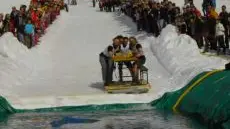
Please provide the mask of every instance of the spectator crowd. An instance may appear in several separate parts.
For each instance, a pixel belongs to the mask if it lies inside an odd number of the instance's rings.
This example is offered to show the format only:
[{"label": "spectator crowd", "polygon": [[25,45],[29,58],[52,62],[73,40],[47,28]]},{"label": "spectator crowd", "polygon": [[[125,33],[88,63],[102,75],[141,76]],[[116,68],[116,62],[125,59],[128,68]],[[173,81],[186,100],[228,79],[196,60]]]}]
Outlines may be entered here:
[{"label": "spectator crowd", "polygon": [[38,44],[39,40],[39,39],[45,32],[48,26],[54,22],[58,15],[60,15],[60,11],[66,7],[63,0],[31,0],[30,4],[28,7],[25,5],[21,5],[19,9],[15,8],[17,7],[12,7],[12,10],[10,14],[5,14],[0,13],[0,38],[4,33],[8,32],[12,32],[15,37],[22,43],[29,48],[30,48]]},{"label": "spectator crowd", "polygon": [[218,54],[221,52],[226,54],[226,50],[229,50],[230,22],[230,15],[226,9],[226,5],[222,5],[222,11],[218,14],[216,11],[216,5],[215,0],[204,0],[202,5],[203,9],[201,13],[193,4],[193,0],[185,0],[185,5],[181,8],[174,3],[168,0],[164,0],[161,2],[156,2],[148,0],[132,0],[120,2],[116,0],[101,0],[99,3],[99,7],[101,11],[105,10],[105,11],[109,12],[119,4],[121,11],[128,16],[132,18],[134,22],[136,22],[138,32],[139,31],[145,31],[151,33],[155,36],[159,35],[161,30],[168,24],[174,25],[178,28],[178,32],[182,34],[186,34],[190,36],[195,39],[199,48],[205,50],[202,52],[214,51]]}]

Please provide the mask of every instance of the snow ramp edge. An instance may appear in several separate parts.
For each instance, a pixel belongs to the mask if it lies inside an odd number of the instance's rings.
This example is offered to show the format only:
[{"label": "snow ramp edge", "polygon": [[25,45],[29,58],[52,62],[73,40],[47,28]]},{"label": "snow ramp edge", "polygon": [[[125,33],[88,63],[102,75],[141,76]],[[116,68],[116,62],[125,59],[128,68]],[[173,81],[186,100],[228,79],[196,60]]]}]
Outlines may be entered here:
[{"label": "snow ramp edge", "polygon": [[32,109],[27,110],[25,109],[17,109],[13,108],[10,104],[4,97],[0,97],[0,111],[1,121],[7,118],[7,116],[15,113],[38,112],[83,112],[106,111],[129,110],[129,111],[134,110],[146,110],[153,109],[164,110],[168,110],[185,115],[198,119],[205,123],[210,129],[213,128],[218,129],[216,128],[226,129],[230,128],[230,87],[229,89],[230,83],[230,71],[220,70],[215,70],[213,71],[208,71],[201,73],[195,77],[184,87],[178,90],[173,92],[169,92],[165,93],[162,97],[149,103],[120,104],[93,105],[77,106],[52,107],[48,108]]}]

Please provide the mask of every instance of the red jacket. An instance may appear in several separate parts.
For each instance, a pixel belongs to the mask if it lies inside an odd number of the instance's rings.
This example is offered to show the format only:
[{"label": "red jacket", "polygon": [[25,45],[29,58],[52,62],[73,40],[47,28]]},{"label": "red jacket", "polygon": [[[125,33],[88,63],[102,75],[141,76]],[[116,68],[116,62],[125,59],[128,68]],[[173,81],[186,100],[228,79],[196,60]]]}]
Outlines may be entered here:
[{"label": "red jacket", "polygon": [[33,4],[38,2],[38,0],[31,0],[31,4],[32,2]]},{"label": "red jacket", "polygon": [[38,20],[38,16],[35,11],[32,11],[31,14],[32,23],[36,23]]},{"label": "red jacket", "polygon": [[56,13],[55,11],[56,15],[60,15],[60,9],[58,8],[56,8]]},{"label": "red jacket", "polygon": [[197,17],[201,17],[202,16],[200,11],[197,9],[193,11],[194,13],[194,15],[195,13]]}]

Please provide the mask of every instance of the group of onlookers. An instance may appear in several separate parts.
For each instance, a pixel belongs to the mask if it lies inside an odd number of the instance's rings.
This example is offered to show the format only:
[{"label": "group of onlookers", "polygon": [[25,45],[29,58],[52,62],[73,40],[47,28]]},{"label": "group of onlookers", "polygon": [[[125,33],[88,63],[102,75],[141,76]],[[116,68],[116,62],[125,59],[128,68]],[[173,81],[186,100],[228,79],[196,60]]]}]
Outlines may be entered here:
[{"label": "group of onlookers", "polygon": [[[121,1],[119,0],[100,0],[99,3],[100,12],[101,11],[112,12],[113,11],[114,12],[115,11],[115,7],[121,5]],[[94,3],[96,0],[93,0]]]},{"label": "group of onlookers", "polygon": [[[181,8],[174,3],[168,0],[164,0],[161,2],[156,2],[148,0],[130,0],[123,2],[117,2],[117,0],[106,0],[112,3],[118,3],[116,4],[108,4],[111,5],[115,5],[119,4],[121,11],[128,16],[132,18],[134,22],[136,22],[138,32],[139,31],[145,31],[151,33],[155,36],[158,36],[163,28],[168,24],[172,24],[178,27],[178,33],[189,35],[196,40],[197,44],[199,48],[204,50],[203,52],[211,51],[215,50],[218,54],[221,52],[226,53],[227,50],[229,50],[230,22],[230,15],[227,11],[225,5],[222,6],[222,11],[218,14],[215,9],[216,5],[215,0],[204,0],[202,5],[203,9],[203,13],[198,10],[193,3],[193,0],[185,0],[185,5]],[[101,9],[102,11],[105,7],[105,10],[111,11],[110,6],[106,7],[102,6]]]},{"label": "group of onlookers", "polygon": [[7,32],[12,32],[18,39],[18,40],[29,48],[33,47],[34,46],[39,43],[39,39],[45,32],[45,31],[49,25],[53,23],[59,14],[60,16],[60,11],[66,7],[63,0],[31,0],[30,4],[28,7],[25,5],[21,5],[19,9],[15,8],[17,7],[12,7],[12,10],[10,14],[5,14],[5,18],[3,14],[0,14],[0,36]]}]

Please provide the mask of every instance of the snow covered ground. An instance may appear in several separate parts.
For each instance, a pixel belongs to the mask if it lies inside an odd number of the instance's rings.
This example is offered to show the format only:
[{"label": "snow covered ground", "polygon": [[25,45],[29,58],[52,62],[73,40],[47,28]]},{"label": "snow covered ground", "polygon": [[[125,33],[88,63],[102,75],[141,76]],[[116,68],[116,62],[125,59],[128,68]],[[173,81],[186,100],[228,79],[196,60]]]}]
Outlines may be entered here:
[{"label": "snow covered ground", "polygon": [[[164,30],[159,38],[149,37],[144,33],[137,33],[135,24],[127,17],[113,13],[99,12],[98,9],[91,7],[91,1],[85,0],[79,2],[78,6],[72,6],[69,13],[63,12],[56,22],[49,28],[46,34],[42,39],[42,43],[29,51],[23,46],[10,34],[6,34],[0,38],[0,92],[2,96],[6,97],[15,108],[27,108],[25,109],[48,107],[75,105],[98,104],[125,103],[136,103],[149,102],[159,97],[165,92],[174,90],[182,87],[196,74],[205,70],[219,68],[223,67],[227,61],[217,58],[209,58],[200,55],[195,43],[191,38],[185,35],[177,35],[173,27],[169,26]],[[126,36],[136,36],[141,44],[143,44],[147,58],[146,66],[149,68],[150,81],[152,88],[150,92],[146,94],[135,95],[117,94],[113,95],[104,93],[102,86],[100,65],[98,60],[100,52],[108,45],[112,43],[112,38],[119,34]]]},{"label": "snow covered ground", "polygon": [[1,0],[0,5],[0,13],[5,13],[3,14],[10,13],[13,6],[15,6],[18,10],[20,7],[20,5],[24,4],[25,5],[29,5],[30,0]]}]

